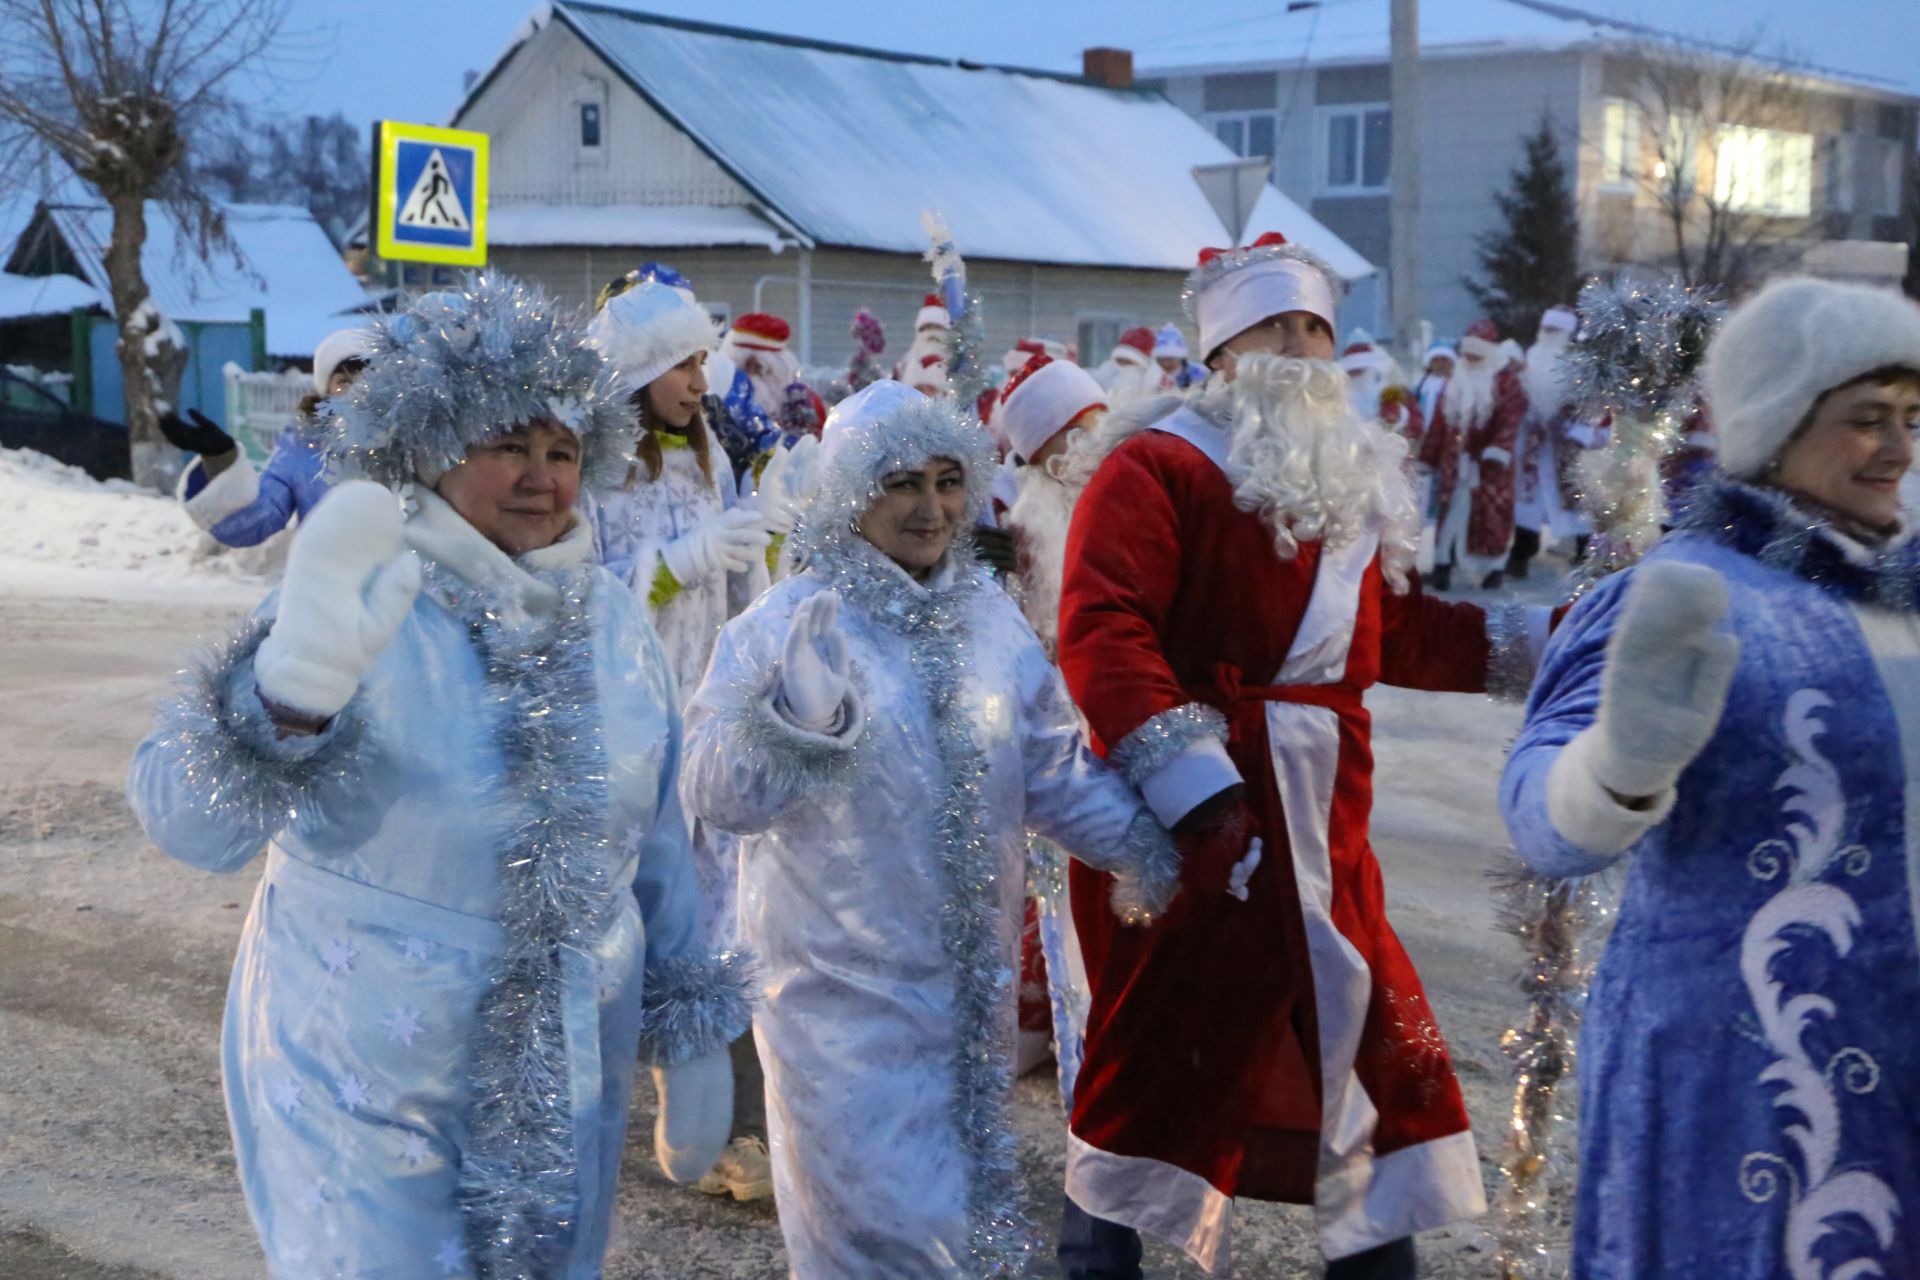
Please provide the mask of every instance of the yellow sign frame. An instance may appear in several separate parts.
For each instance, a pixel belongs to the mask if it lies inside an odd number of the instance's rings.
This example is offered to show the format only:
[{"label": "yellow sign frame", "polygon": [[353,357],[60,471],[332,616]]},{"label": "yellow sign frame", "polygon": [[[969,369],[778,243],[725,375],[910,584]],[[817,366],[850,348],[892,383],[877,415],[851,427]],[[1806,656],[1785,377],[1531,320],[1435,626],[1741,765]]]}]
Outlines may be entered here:
[{"label": "yellow sign frame", "polygon": [[[485,133],[390,121],[376,122],[376,182],[374,205],[375,252],[380,258],[391,261],[479,267],[486,266],[490,137]],[[400,144],[404,141],[471,152],[473,169],[472,207],[466,211],[472,230],[470,246],[424,244],[395,238],[394,232],[402,202],[410,193],[398,191],[398,161]]]}]

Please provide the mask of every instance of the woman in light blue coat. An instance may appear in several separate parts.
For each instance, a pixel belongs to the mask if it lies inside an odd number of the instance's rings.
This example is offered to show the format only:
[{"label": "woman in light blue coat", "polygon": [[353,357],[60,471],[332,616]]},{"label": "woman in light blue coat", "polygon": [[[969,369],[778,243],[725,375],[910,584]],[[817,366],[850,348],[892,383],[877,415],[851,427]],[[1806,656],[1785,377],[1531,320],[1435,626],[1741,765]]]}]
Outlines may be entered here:
[{"label": "woman in light blue coat", "polygon": [[236,871],[264,851],[267,861],[236,959],[225,1020],[223,1070],[240,1174],[273,1277],[590,1277],[600,1275],[636,1061],[654,1064],[663,1110],[655,1148],[671,1177],[698,1177],[725,1141],[731,1086],[724,1045],[746,1026],[743,966],[706,948],[677,782],[681,742],[673,685],[657,640],[626,589],[591,562],[591,528],[573,512],[582,472],[623,463],[632,436],[601,362],[563,311],[512,282],[481,278],[424,299],[376,333],[368,369],[345,406],[329,448],[351,480],[325,498],[295,540],[284,585],[226,648],[192,674],[135,757],[129,795],[149,834],[166,853],[214,871]]}]

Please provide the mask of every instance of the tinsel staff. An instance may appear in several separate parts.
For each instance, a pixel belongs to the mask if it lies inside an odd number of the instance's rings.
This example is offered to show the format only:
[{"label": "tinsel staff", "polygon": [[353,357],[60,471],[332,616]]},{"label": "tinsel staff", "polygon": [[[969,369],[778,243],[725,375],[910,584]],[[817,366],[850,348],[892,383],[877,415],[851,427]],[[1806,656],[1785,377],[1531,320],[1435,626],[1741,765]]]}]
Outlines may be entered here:
[{"label": "tinsel staff", "polygon": [[[1612,422],[1607,444],[1580,459],[1581,501],[1595,531],[1586,557],[1576,574],[1575,599],[1603,577],[1630,566],[1658,542],[1666,515],[1662,468],[1678,443],[1685,423],[1699,410],[1696,375],[1721,307],[1707,293],[1673,280],[1641,285],[1594,281],[1583,288],[1579,299],[1580,327],[1564,363],[1572,400],[1586,418]],[[1562,1212],[1553,1204],[1564,1180],[1554,1145],[1558,1089],[1574,1070],[1577,1027],[1590,971],[1581,947],[1603,925],[1609,894],[1592,878],[1557,881],[1517,864],[1497,874],[1503,925],[1520,943],[1527,958],[1519,983],[1527,1001],[1527,1019],[1501,1037],[1514,1071],[1512,1103],[1500,1161],[1496,1267],[1501,1280],[1543,1280],[1555,1276]]]},{"label": "tinsel staff", "polygon": [[957,404],[965,414],[977,417],[978,400],[990,383],[981,354],[984,343],[984,329],[978,298],[966,289],[966,265],[941,215],[929,209],[922,212],[922,224],[931,245],[925,255],[951,320],[947,334],[948,374]]}]

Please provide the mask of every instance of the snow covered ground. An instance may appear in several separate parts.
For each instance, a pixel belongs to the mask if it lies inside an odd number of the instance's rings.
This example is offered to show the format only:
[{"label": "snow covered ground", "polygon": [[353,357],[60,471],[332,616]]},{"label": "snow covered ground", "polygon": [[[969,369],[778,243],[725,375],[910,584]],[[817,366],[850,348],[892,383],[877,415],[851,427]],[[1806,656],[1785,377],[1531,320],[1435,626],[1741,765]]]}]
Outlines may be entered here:
[{"label": "snow covered ground", "polygon": [[[12,552],[0,574],[0,1080],[0,1275],[12,1280],[239,1280],[262,1272],[234,1175],[219,1086],[218,1029],[228,964],[258,869],[218,878],[166,861],[143,839],[121,795],[126,764],[158,698],[199,637],[221,634],[268,586],[229,556],[207,555],[175,503],[0,453],[0,543]],[[1519,711],[1473,697],[1380,690],[1369,700],[1378,721],[1376,838],[1395,920],[1428,985],[1467,1092],[1489,1177],[1501,1132],[1505,1074],[1497,1037],[1516,1015],[1514,943],[1498,931],[1484,877],[1505,845],[1494,801],[1498,770]],[[636,1110],[609,1280],[663,1277],[777,1280],[786,1270],[772,1206],[739,1206],[668,1186],[650,1164],[651,1097]],[[1063,1136],[1057,1101],[1044,1071],[1020,1082],[1015,1112],[1035,1216],[1049,1228],[1058,1217]],[[1304,1211],[1258,1204],[1245,1210],[1236,1274],[1246,1280],[1317,1275]],[[1491,1247],[1481,1229],[1468,1226],[1422,1239],[1425,1277],[1486,1276]],[[1149,1250],[1149,1275],[1195,1280],[1199,1271],[1157,1246]],[[1536,580],[1528,594],[1545,600],[1552,587]]]}]

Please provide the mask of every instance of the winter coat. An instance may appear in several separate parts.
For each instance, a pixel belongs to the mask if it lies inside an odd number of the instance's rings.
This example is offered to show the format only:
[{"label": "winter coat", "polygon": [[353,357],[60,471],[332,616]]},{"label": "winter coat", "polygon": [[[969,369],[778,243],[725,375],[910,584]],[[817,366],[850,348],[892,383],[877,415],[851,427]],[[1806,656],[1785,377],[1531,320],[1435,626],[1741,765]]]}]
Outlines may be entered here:
[{"label": "winter coat", "polygon": [[1547,875],[1587,874],[1624,858],[1624,893],[1585,1005],[1579,1061],[1580,1149],[1573,1274],[1594,1280],[1920,1275],[1920,990],[1915,908],[1920,886],[1920,549],[1910,540],[1875,552],[1846,539],[1775,492],[1719,480],[1696,492],[1673,533],[1646,558],[1707,566],[1726,579],[1740,657],[1720,724],[1707,746],[1679,778],[1669,812],[1622,811],[1614,845],[1645,831],[1622,855],[1593,855],[1551,822],[1547,780],[1562,747],[1594,722],[1609,643],[1634,574],[1609,577],[1577,604],[1550,644],[1502,784],[1503,811],[1520,855]]},{"label": "winter coat", "polygon": [[[775,1188],[790,1261],[799,1280],[982,1277],[990,1259],[1023,1251],[1009,1095],[1028,828],[1105,868],[1170,857],[1171,847],[1126,784],[1091,755],[1062,682],[1014,604],[982,570],[945,565],[926,586],[912,580],[864,542],[815,559],[725,628],[708,677],[688,708],[687,800],[702,821],[742,835],[742,927],[762,966],[766,994],[754,1022],[766,1078]],[[836,589],[855,686],[837,733],[808,733],[778,710],[777,665],[794,609],[828,587]]]},{"label": "winter coat", "polygon": [[[744,983],[732,957],[713,956],[700,933],[698,894],[677,792],[681,732],[663,651],[628,593],[593,564],[584,525],[553,547],[511,562],[431,492],[422,494],[407,537],[426,562],[428,586],[345,710],[317,737],[278,740],[256,697],[252,659],[277,605],[270,595],[241,635],[191,677],[134,757],[128,797],[151,839],[173,858],[225,873],[267,856],[233,969],[224,1023],[223,1076],[242,1186],[274,1278],[535,1275],[584,1279],[600,1275],[636,1062],[677,1063],[718,1048],[745,1027]],[[530,1092],[520,1083],[529,1064],[552,1082]]]},{"label": "winter coat", "polygon": [[203,459],[196,458],[182,474],[178,494],[195,524],[225,546],[254,547],[284,529],[296,515],[304,517],[330,488],[324,473],[324,457],[310,430],[293,423],[282,430],[263,470],[256,472],[244,449],[238,449],[236,459],[218,475],[209,480]]}]

